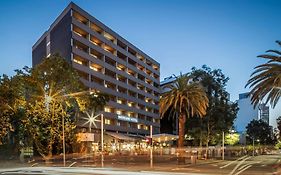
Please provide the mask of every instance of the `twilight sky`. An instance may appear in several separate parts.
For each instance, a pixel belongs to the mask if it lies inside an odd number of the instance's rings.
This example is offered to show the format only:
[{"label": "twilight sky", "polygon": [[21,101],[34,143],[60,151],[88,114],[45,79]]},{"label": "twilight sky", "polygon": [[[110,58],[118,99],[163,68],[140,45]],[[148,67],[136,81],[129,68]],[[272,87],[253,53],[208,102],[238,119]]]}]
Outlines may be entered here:
[{"label": "twilight sky", "polygon": [[[281,40],[281,1],[275,0],[235,0],[229,1],[205,0],[107,0],[76,0],[72,1],[132,43],[156,60],[161,63],[161,79],[180,72],[189,72],[192,66],[199,67],[205,64],[214,69],[219,67],[230,78],[227,89],[231,96],[231,100],[238,100],[238,94],[248,91],[244,87],[254,67],[263,62],[257,55],[262,54],[269,49],[279,49],[274,40]],[[31,47],[68,4],[70,0],[55,0],[49,1],[27,0],[23,1],[11,0],[0,0],[0,57],[1,61],[0,68],[0,74],[14,75],[13,70],[26,66],[31,66]],[[270,111],[271,119],[271,124],[275,125],[275,116],[281,115],[280,104]]]}]

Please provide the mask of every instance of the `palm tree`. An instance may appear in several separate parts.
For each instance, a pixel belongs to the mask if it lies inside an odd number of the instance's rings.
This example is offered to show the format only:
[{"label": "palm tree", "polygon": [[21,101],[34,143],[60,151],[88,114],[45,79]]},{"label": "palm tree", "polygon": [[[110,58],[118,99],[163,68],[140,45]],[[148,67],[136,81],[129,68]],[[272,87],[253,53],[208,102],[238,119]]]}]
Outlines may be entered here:
[{"label": "palm tree", "polygon": [[206,94],[202,86],[197,82],[192,81],[191,77],[187,75],[180,75],[174,82],[165,87],[168,91],[164,94],[162,96],[160,100],[160,115],[163,116],[170,108],[174,115],[172,116],[177,116],[178,121],[179,125],[179,130],[178,148],[182,148],[184,145],[184,140],[185,128],[186,118],[191,117],[196,115],[202,117],[206,114],[206,110],[208,106],[208,99]]},{"label": "palm tree", "polygon": [[[257,56],[268,60],[266,63],[255,67],[255,71],[251,74],[251,78],[247,81],[246,88],[248,85],[251,89],[252,88],[250,92],[251,96],[251,100],[255,107],[258,105],[261,100],[266,99],[265,103],[270,102],[270,103],[274,108],[277,103],[280,97],[281,93],[281,51],[275,50],[269,50],[265,52],[269,54],[265,54]],[[281,45],[281,41],[276,41],[276,42],[280,47]]]}]

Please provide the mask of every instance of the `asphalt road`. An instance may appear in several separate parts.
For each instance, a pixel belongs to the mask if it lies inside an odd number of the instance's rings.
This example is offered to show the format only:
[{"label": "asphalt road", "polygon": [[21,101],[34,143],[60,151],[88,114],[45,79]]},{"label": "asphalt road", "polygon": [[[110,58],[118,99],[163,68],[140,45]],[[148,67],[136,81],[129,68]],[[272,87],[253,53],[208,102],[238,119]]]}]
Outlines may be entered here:
[{"label": "asphalt road", "polygon": [[134,164],[134,162],[120,163],[113,163],[107,162],[104,164],[104,168],[96,168],[99,166],[93,167],[82,167],[82,165],[78,163],[74,165],[75,167],[56,167],[57,165],[53,165],[48,167],[41,165],[35,165],[38,167],[23,167],[6,169],[4,168],[0,169],[0,174],[30,174],[51,175],[55,174],[66,175],[91,175],[143,175],[145,174],[158,175],[206,175],[210,174],[217,175],[258,175],[281,174],[281,153],[272,155],[262,155],[253,157],[251,156],[244,156],[239,158],[235,160],[228,161],[216,160],[199,160],[194,164],[178,165],[174,163],[170,162],[163,163],[159,164],[155,164],[151,168],[149,163],[139,164]]}]

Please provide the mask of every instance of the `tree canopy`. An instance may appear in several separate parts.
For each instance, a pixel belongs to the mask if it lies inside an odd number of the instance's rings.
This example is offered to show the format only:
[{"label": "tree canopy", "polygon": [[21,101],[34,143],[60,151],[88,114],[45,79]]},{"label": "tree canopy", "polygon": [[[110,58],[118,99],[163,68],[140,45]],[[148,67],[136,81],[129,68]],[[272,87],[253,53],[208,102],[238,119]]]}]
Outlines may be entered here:
[{"label": "tree canopy", "polygon": [[255,142],[257,141],[262,144],[274,144],[275,140],[273,133],[272,127],[268,124],[265,122],[261,120],[252,120],[246,127],[247,139],[248,141],[252,141],[250,143],[254,140]]},{"label": "tree canopy", "polygon": [[187,124],[188,133],[194,138],[194,144],[202,145],[204,142],[206,146],[211,142],[214,144],[220,140],[222,131],[227,132],[232,129],[233,124],[238,110],[237,104],[230,101],[228,92],[226,90],[226,86],[229,78],[224,75],[220,69],[215,69],[213,70],[207,66],[203,64],[202,68],[198,69],[193,66],[192,71],[190,74],[193,78],[194,81],[200,82],[206,91],[207,96],[209,100],[208,108],[206,114],[204,118],[197,117],[188,119]]},{"label": "tree canopy", "polygon": [[[281,92],[281,51],[275,50],[269,50],[265,52],[268,54],[259,55],[258,58],[263,58],[267,60],[269,60],[265,63],[255,67],[255,71],[251,74],[251,78],[248,81],[246,85],[253,89],[249,92],[253,95],[251,95],[251,100],[255,107],[264,99],[265,99],[265,103],[270,102],[270,103],[274,108],[279,100]],[[276,41],[276,42],[280,47],[281,45],[281,41]]]},{"label": "tree canopy", "polygon": [[[79,75],[66,60],[58,55],[53,55],[47,58],[46,58],[39,64],[32,68],[25,67],[21,70],[16,70],[17,74],[10,78],[3,76],[0,83],[0,98],[4,99],[0,105],[0,110],[5,107],[9,109],[7,120],[0,121],[0,125],[5,126],[6,130],[16,134],[15,136],[19,142],[26,144],[34,144],[39,154],[47,159],[51,157],[53,153],[59,153],[62,146],[62,130],[64,129],[67,146],[70,148],[72,143],[75,142],[75,130],[77,118],[77,114],[91,108],[98,110],[102,109],[108,99],[107,95],[89,91],[87,87],[85,87],[79,79]],[[15,111],[19,110],[20,108],[22,112],[22,116],[13,118]],[[10,86],[14,88],[9,91]]]}]

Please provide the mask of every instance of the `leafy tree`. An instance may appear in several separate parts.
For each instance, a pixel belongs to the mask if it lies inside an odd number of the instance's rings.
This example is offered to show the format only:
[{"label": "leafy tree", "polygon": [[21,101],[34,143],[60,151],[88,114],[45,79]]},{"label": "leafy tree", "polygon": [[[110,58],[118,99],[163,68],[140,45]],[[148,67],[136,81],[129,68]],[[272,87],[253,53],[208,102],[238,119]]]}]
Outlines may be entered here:
[{"label": "leafy tree", "polygon": [[[25,103],[23,95],[21,92],[21,84],[19,80],[19,77],[16,76],[12,77],[8,77],[7,75],[3,75],[0,79],[0,129],[1,127],[0,136],[0,144],[2,143],[1,141],[7,134],[8,133],[13,133],[9,135],[11,135],[14,133],[19,133],[19,128],[23,127],[22,126],[20,120],[24,114],[24,108]],[[16,137],[14,142],[18,143],[18,137]],[[8,139],[5,140],[9,140],[9,137]]]},{"label": "leafy tree", "polygon": [[225,144],[230,145],[235,145],[239,143],[239,139],[240,135],[237,133],[228,133],[227,135],[226,133],[225,140]]},{"label": "leafy tree", "polygon": [[248,140],[250,144],[254,141],[252,140],[258,141],[258,139],[261,144],[274,144],[275,140],[274,136],[273,135],[272,127],[268,124],[265,122],[261,120],[253,120],[246,126],[247,140]]},{"label": "leafy tree", "polygon": [[210,142],[214,144],[220,140],[222,131],[227,132],[232,128],[238,109],[237,104],[229,101],[229,95],[225,88],[229,79],[229,78],[224,75],[220,69],[215,69],[213,70],[205,65],[203,65],[201,69],[192,68],[191,76],[192,76],[194,81],[200,82],[205,89],[209,100],[209,106],[206,113],[205,118],[196,117],[187,119],[187,125],[188,133],[193,137],[195,142],[201,146],[202,146],[204,142],[207,147]]},{"label": "leafy tree", "polygon": [[75,135],[75,131],[78,113],[91,109],[97,112],[102,109],[109,99],[108,95],[88,90],[81,82],[77,73],[67,61],[58,55],[54,55],[44,59],[42,63],[32,68],[25,67],[21,70],[16,70],[16,75],[12,77],[4,75],[0,78],[0,145],[8,133],[15,141],[14,145],[18,151],[21,146],[30,146],[34,145],[37,152],[47,160],[51,157],[53,153],[60,153],[62,148],[62,131],[64,128],[66,143],[66,147],[71,151],[71,145],[76,142]]},{"label": "leafy tree", "polygon": [[[274,108],[277,103],[280,97],[281,91],[281,52],[277,50],[269,50],[265,52],[269,53],[257,56],[268,60],[267,63],[263,64],[260,65],[255,67],[255,71],[251,74],[251,78],[248,81],[246,85],[253,89],[249,92],[252,94],[251,99],[252,103],[256,106],[258,105],[261,100],[266,99],[265,103],[270,102],[270,103]],[[280,47],[281,45],[281,41],[276,41],[276,42]]]},{"label": "leafy tree", "polygon": [[206,114],[206,112],[208,105],[208,99],[203,87],[197,82],[192,81],[191,77],[187,75],[180,75],[175,81],[175,82],[166,86],[169,91],[163,94],[160,100],[160,113],[162,117],[170,108],[173,113],[174,118],[176,115],[179,125],[179,132],[178,147],[181,148],[184,146],[185,124],[187,118],[192,117],[196,115],[202,117]]}]

